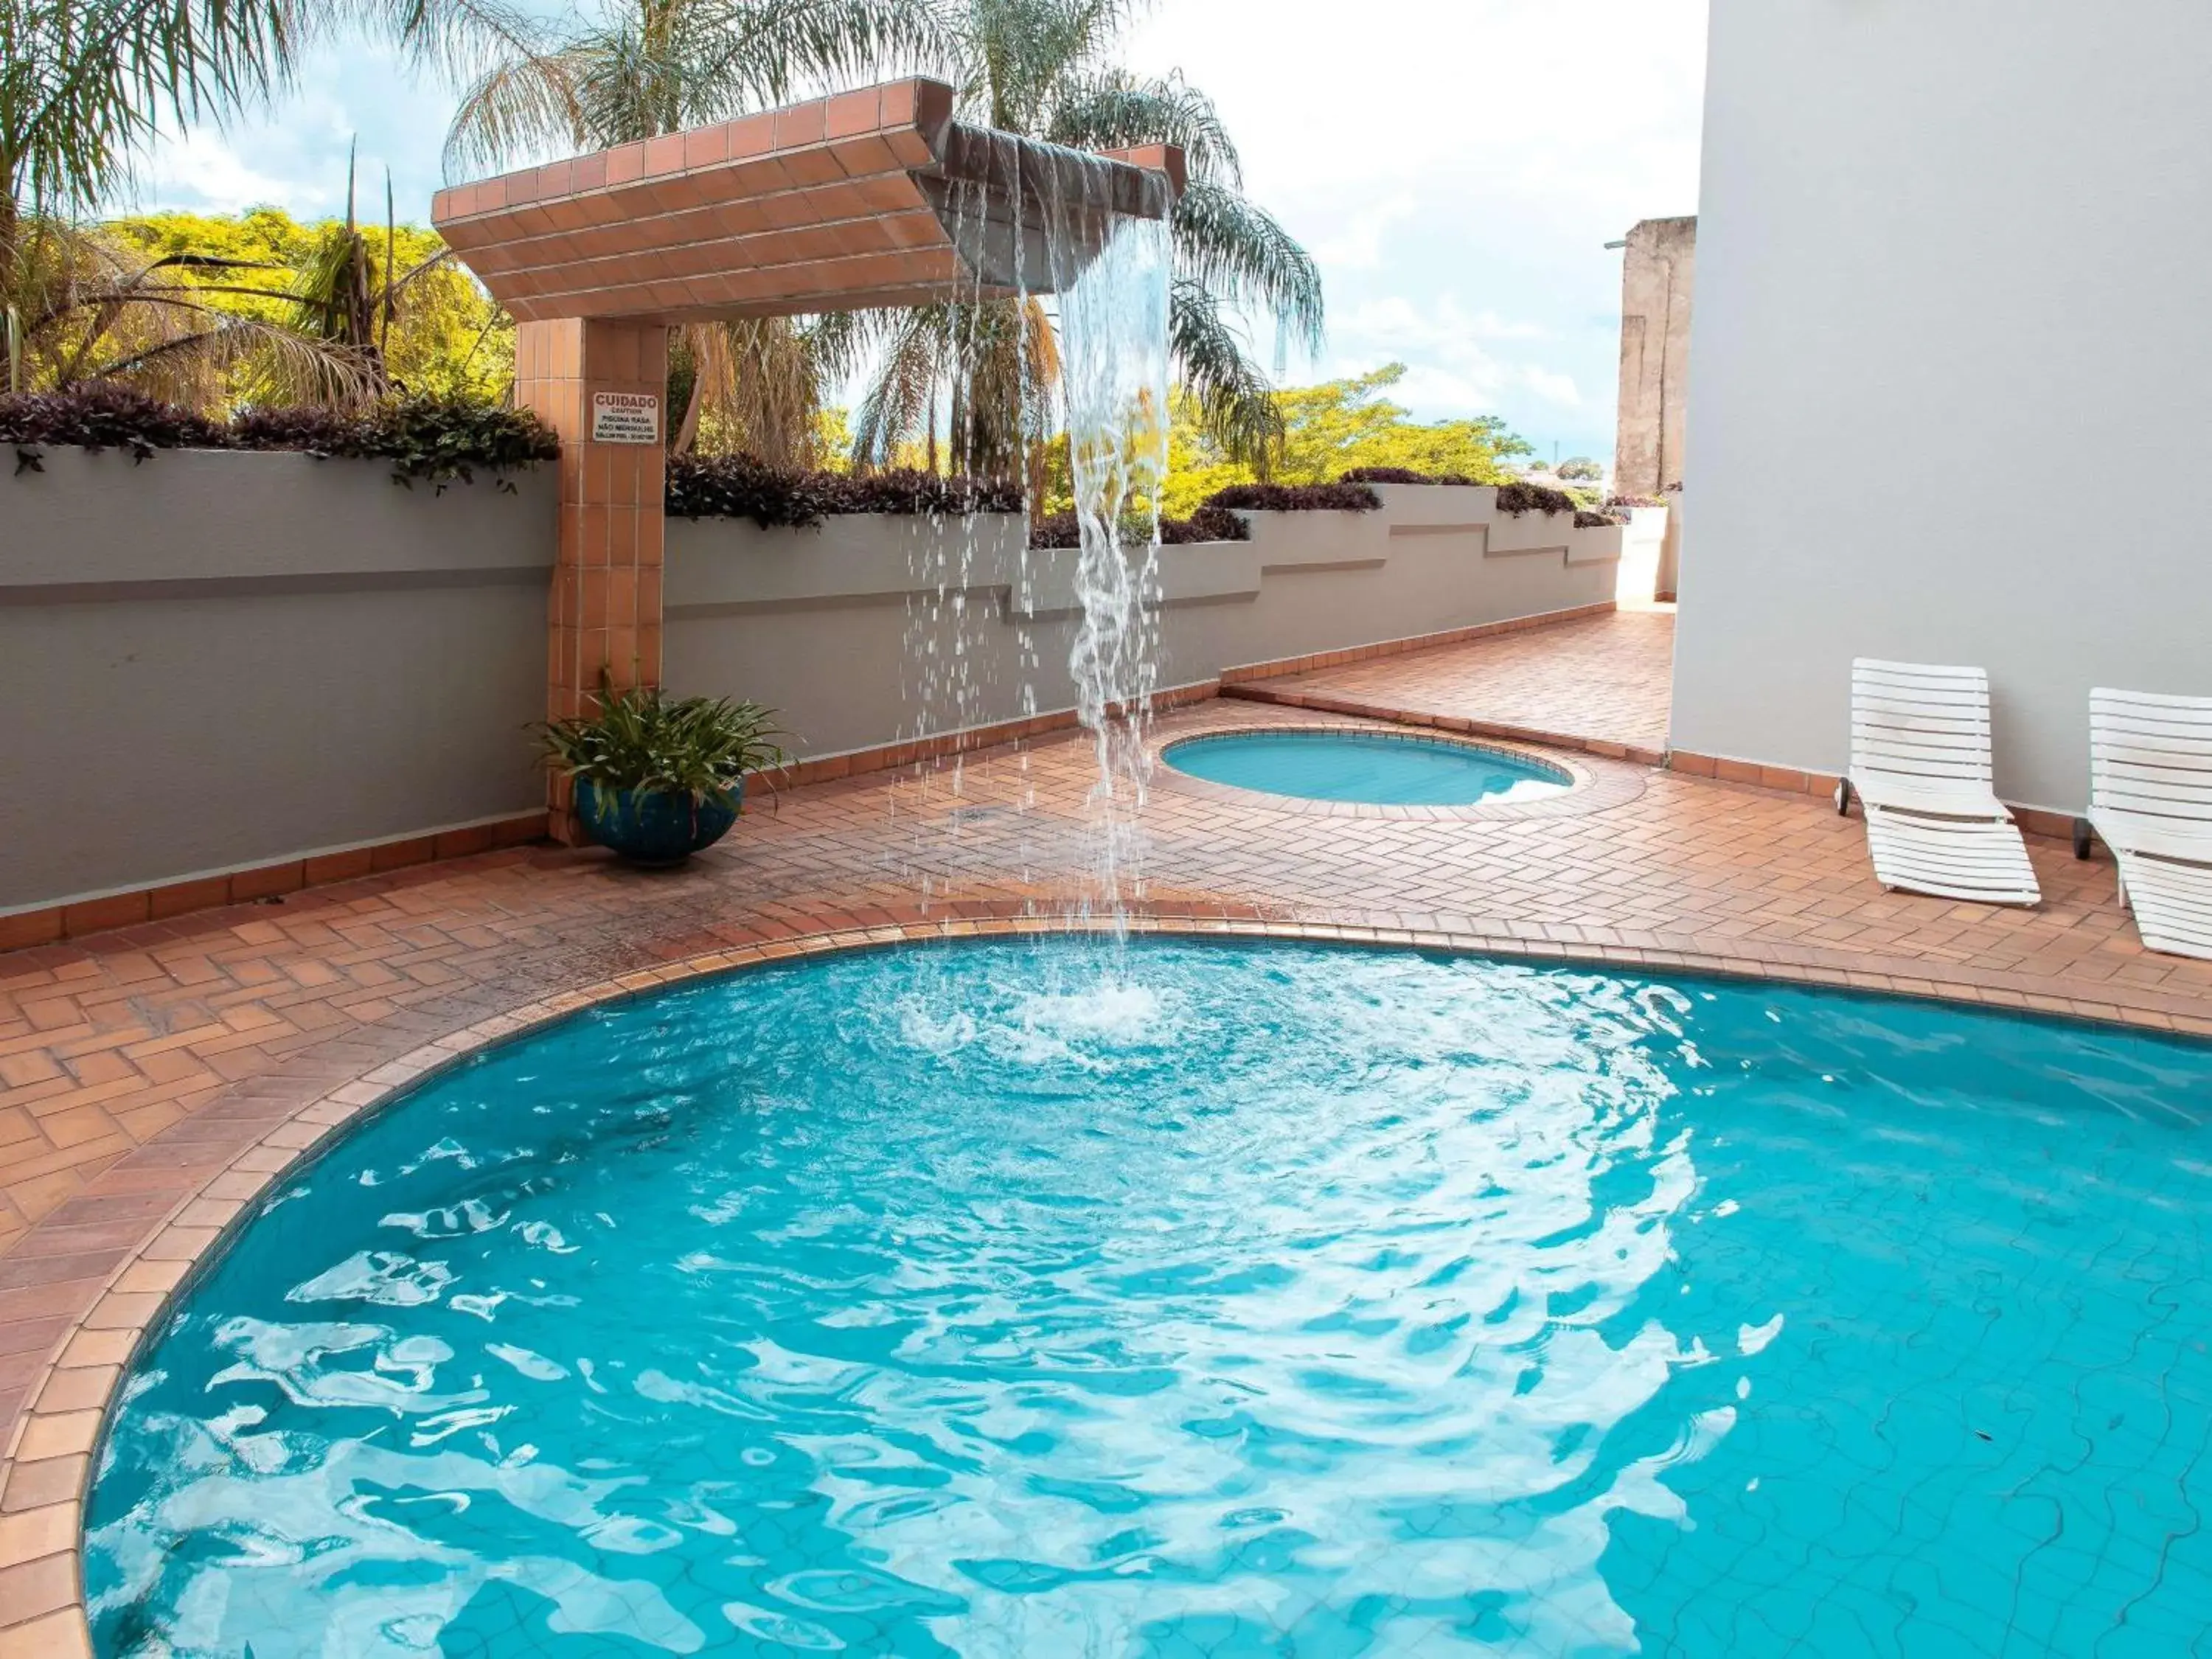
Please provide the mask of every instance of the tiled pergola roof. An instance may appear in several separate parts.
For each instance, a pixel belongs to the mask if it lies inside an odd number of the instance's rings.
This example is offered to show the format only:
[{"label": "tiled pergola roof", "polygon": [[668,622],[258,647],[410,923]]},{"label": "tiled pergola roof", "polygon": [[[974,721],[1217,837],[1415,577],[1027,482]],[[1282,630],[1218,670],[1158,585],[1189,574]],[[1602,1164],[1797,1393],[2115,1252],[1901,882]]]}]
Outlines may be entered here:
[{"label": "tiled pergola roof", "polygon": [[910,78],[441,190],[432,211],[439,232],[519,321],[582,317],[664,321],[915,304],[976,292],[1050,291],[1068,279],[1102,245],[1112,216],[1164,216],[1182,185],[1182,155],[1164,146],[1097,157],[954,122],[951,88],[939,82]]}]

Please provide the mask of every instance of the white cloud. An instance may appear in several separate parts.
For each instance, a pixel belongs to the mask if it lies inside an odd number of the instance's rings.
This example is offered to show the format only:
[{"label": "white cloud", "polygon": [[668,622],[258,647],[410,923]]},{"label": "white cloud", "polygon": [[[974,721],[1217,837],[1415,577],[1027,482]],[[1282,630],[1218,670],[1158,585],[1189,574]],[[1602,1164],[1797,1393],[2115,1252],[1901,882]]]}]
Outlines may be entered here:
[{"label": "white cloud", "polygon": [[1369,270],[1382,264],[1384,234],[1396,223],[1414,217],[1419,204],[1411,194],[1401,195],[1357,212],[1334,234],[1311,245],[1309,250],[1324,268]]},{"label": "white cloud", "polygon": [[1364,300],[1334,323],[1335,332],[1347,339],[1395,341],[1424,347],[1463,339],[1514,342],[1547,338],[1553,331],[1547,325],[1532,319],[1503,317],[1491,309],[1469,310],[1456,294],[1446,291],[1423,303],[1405,294],[1384,294]]},{"label": "white cloud", "polygon": [[1344,374],[1396,358],[1410,367],[1395,395],[1425,416],[1497,412],[1547,452],[1610,453],[1618,343],[1619,256],[1603,248],[1638,219],[1695,211],[1707,0],[1367,0],[1352,15],[1336,0],[1271,0],[1257,28],[1255,0],[1162,0],[1133,42],[1133,62],[1154,73],[1176,67],[1215,99],[1243,155],[1248,190],[1317,257],[1328,290],[1329,345],[1313,374]]},{"label": "white cloud", "polygon": [[1524,391],[1559,410],[1581,411],[1584,404],[1573,374],[1527,358],[1530,349],[1557,339],[1557,331],[1547,323],[1468,307],[1456,294],[1447,291],[1424,301],[1405,294],[1386,294],[1363,300],[1332,325],[1332,346],[1324,365],[1330,374],[1358,374],[1393,361],[1407,364],[1407,374],[1393,391],[1394,398],[1431,417],[1493,413]]},{"label": "white cloud", "polygon": [[380,219],[386,167],[392,177],[395,210],[401,219],[422,223],[439,179],[440,149],[454,100],[436,87],[411,80],[390,53],[351,47],[318,52],[302,66],[295,90],[274,109],[235,118],[221,129],[204,126],[161,137],[122,205],[149,209],[172,207],[226,212],[270,204],[309,218],[343,211],[349,152],[356,161],[359,204],[363,215]]},{"label": "white cloud", "polygon": [[1580,409],[1583,400],[1571,376],[1548,370],[1538,366],[1528,365],[1520,370],[1522,382],[1542,398],[1567,409]]},{"label": "white cloud", "polygon": [[1481,361],[1447,366],[1431,360],[1408,365],[1407,374],[1391,392],[1392,400],[1419,410],[1430,417],[1456,417],[1494,410],[1507,378],[1495,365]]},{"label": "white cloud", "polygon": [[257,204],[281,203],[303,213],[322,210],[332,191],[310,180],[280,177],[250,166],[230,141],[216,131],[198,128],[162,145],[147,174],[141,194],[149,204],[231,214]]}]

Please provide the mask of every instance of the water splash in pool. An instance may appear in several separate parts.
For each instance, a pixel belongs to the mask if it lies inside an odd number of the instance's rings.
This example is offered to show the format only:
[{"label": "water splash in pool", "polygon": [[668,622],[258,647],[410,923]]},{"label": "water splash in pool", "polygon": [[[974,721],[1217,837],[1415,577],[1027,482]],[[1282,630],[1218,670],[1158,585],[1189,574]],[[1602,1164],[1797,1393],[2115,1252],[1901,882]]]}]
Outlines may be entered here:
[{"label": "water splash in pool", "polygon": [[[2205,1049],[1901,1003],[1371,952],[1133,943],[1126,950],[1008,945],[854,956],[744,975],[604,1009],[446,1075],[289,1184],[135,1368],[90,1500],[87,1586],[102,1656],[596,1654],[1418,1656],[1784,1653],[1826,1659],[2013,1651],[2166,1659],[2197,1641],[2212,1588],[2212,1332],[2203,1312],[2212,1234]],[[951,1000],[969,1023],[950,1032],[914,1015]]]}]

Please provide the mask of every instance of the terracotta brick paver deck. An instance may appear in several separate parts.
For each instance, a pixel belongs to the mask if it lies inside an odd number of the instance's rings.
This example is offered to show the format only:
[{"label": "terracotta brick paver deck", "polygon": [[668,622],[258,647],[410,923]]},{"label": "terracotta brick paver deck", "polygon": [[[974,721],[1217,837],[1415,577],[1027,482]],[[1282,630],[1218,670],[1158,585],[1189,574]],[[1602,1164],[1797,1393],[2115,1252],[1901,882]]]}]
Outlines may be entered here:
[{"label": "terracotta brick paver deck", "polygon": [[[1065,738],[972,756],[957,769],[860,778],[787,792],[779,810],[750,814],[725,844],[680,872],[624,872],[596,854],[528,848],[432,866],[0,957],[0,1657],[82,1654],[74,1602],[76,1499],[105,1401],[140,1328],[273,1169],[459,1043],[462,1027],[495,1037],[522,1006],[611,979],[647,988],[673,963],[714,969],[767,941],[841,930],[851,942],[950,920],[1051,910],[1086,890],[1094,842],[1084,811],[1092,777],[1088,744]],[[1868,871],[1861,825],[1815,800],[1575,756],[1593,780],[1582,811],[1470,821],[1418,812],[1326,817],[1169,788],[1154,792],[1139,823],[1147,915],[1423,935],[1533,955],[1808,977],[2212,1032],[2212,965],[2144,953],[2116,902],[2110,863],[2076,863],[2059,842],[2030,842],[2047,899],[2033,913],[1882,893]],[[1217,700],[1164,717],[1158,735],[1319,719],[1298,709]]]},{"label": "terracotta brick paver deck", "polygon": [[1566,740],[1655,764],[1666,750],[1670,712],[1674,607],[1646,605],[1520,632],[1232,687],[1228,695],[1352,714],[1436,716],[1474,731],[1540,741]]}]

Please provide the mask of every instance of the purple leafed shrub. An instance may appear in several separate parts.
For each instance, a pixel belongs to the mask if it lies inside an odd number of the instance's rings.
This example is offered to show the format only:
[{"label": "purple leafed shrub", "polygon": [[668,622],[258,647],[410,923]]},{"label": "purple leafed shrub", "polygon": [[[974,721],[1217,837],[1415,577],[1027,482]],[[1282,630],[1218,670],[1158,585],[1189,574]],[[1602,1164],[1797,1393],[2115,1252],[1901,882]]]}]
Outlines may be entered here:
[{"label": "purple leafed shrub", "polygon": [[1626,514],[1601,510],[1583,509],[1576,512],[1574,520],[1575,528],[1589,528],[1625,525],[1629,521]]},{"label": "purple leafed shrub", "polygon": [[[0,442],[73,446],[95,451],[120,447],[142,462],[160,448],[228,447],[225,428],[197,415],[118,385],[91,385],[64,392],[0,396]],[[19,447],[17,471],[40,470],[36,452]]]},{"label": "purple leafed shrub", "polygon": [[1012,481],[950,478],[910,470],[864,475],[795,471],[772,467],[748,455],[714,457],[674,456],[668,460],[665,512],[682,518],[747,518],[763,528],[817,526],[828,516],[858,514],[946,516],[1020,512],[1024,504],[1021,486]]},{"label": "purple leafed shrub", "polygon": [[1496,505],[1498,510],[1516,517],[1533,510],[1551,514],[1576,512],[1577,505],[1571,496],[1561,490],[1517,481],[1498,487]]},{"label": "purple leafed shrub", "polygon": [[1232,485],[1214,493],[1205,503],[1206,507],[1250,511],[1291,512],[1310,511],[1375,511],[1382,505],[1379,497],[1363,483],[1338,483],[1297,485],[1254,483]]},{"label": "purple leafed shrub", "polygon": [[[1199,507],[1188,519],[1163,518],[1160,522],[1160,542],[1166,546],[1209,542],[1249,540],[1249,531],[1244,521],[1224,508],[1206,505]],[[1065,549],[1080,546],[1079,529],[1075,514],[1061,512],[1035,520],[1030,526],[1030,546],[1038,549]]]},{"label": "purple leafed shrub", "polygon": [[1482,481],[1463,475],[1453,473],[1431,474],[1401,467],[1375,466],[1350,469],[1340,476],[1340,482],[1349,483],[1380,483],[1470,486],[1480,485]]},{"label": "purple leafed shrub", "polygon": [[1615,495],[1607,498],[1603,505],[1607,510],[1625,510],[1635,508],[1654,508],[1669,505],[1663,499],[1653,496],[1632,495]]},{"label": "purple leafed shrub", "polygon": [[[534,415],[495,405],[425,398],[395,398],[355,413],[314,406],[246,410],[226,422],[215,422],[118,385],[91,385],[58,392],[0,397],[0,441],[17,445],[17,471],[42,470],[34,444],[127,450],[140,462],[161,449],[191,448],[278,451],[391,462],[395,482],[430,481],[441,490],[452,480],[471,481],[477,466],[498,475],[558,457],[558,440]],[[512,482],[499,477],[499,487],[512,490]]]},{"label": "purple leafed shrub", "polygon": [[228,447],[257,451],[291,451],[331,457],[360,456],[364,436],[363,423],[357,416],[316,405],[283,408],[251,408],[240,413],[228,425]]}]

